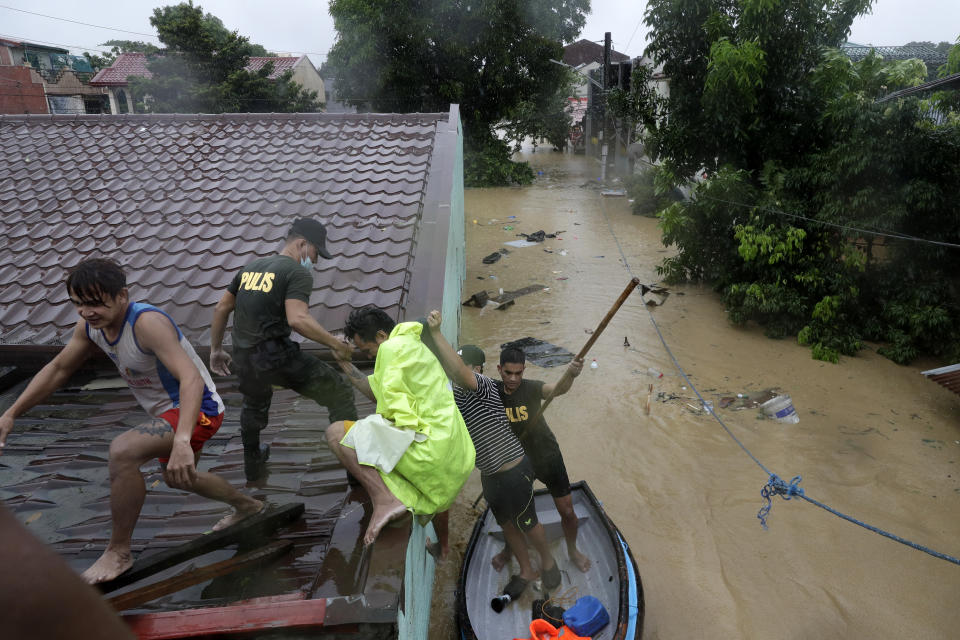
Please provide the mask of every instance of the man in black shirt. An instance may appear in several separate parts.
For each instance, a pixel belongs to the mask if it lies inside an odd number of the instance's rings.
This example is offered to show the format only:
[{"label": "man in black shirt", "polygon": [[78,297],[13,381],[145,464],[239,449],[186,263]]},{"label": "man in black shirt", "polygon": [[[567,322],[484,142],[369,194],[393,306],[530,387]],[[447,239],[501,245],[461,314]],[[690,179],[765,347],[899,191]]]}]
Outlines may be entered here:
[{"label": "man in black shirt", "polygon": [[[240,419],[246,477],[250,482],[263,479],[270,446],[260,444],[260,433],[267,423],[274,385],[289,388],[328,408],[330,421],[355,420],[357,415],[351,386],[332,367],[314,357],[301,352],[298,344],[290,339],[291,330],[330,348],[339,359],[350,360],[353,347],[329,333],[309,313],[308,304],[313,285],[311,270],[320,257],[331,258],[325,247],[326,230],[320,222],[306,217],[294,221],[280,253],[253,261],[237,274],[216,306],[211,329],[210,370],[220,375],[230,375],[229,365],[235,360],[243,402]],[[230,313],[235,311],[233,329],[233,358],[222,349],[222,342]]]},{"label": "man in black shirt", "polygon": [[[592,562],[579,551],[576,545],[578,522],[573,506],[569,479],[556,437],[541,415],[535,424],[530,423],[531,419],[539,413],[542,399],[546,397],[562,395],[570,389],[574,378],[580,374],[583,364],[583,359],[574,359],[569,366],[570,377],[562,377],[560,382],[546,385],[543,381],[522,379],[525,368],[525,353],[518,348],[508,347],[502,351],[498,368],[501,379],[496,384],[511,426],[531,460],[536,477],[545,484],[553,497],[560,516],[570,559],[581,571],[587,571]],[[508,559],[511,549],[509,545],[493,559],[494,567],[502,566]]]},{"label": "man in black shirt", "polygon": [[544,586],[551,591],[560,585],[561,573],[549,550],[543,526],[538,521],[533,498],[534,472],[529,459],[506,421],[503,405],[493,380],[482,374],[485,356],[482,350],[473,345],[465,345],[456,353],[440,331],[442,318],[439,311],[433,310],[427,318],[433,350],[448,377],[453,381],[454,399],[467,427],[476,451],[476,466],[480,470],[483,494],[510,548],[514,549],[521,571],[504,590],[513,593],[523,590],[528,582],[538,577],[530,563],[525,533],[538,551]]}]

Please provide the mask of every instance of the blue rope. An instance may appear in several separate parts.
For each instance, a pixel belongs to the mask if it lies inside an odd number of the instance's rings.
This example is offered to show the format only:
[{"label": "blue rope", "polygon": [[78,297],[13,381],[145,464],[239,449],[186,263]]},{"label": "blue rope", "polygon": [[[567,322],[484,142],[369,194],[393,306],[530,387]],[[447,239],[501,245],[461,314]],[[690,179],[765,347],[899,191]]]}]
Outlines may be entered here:
[{"label": "blue rope", "polygon": [[[786,501],[795,497],[802,499],[856,525],[915,549],[960,566],[960,559],[934,550],[868,524],[834,509],[806,495],[803,489],[798,486],[802,479],[801,475],[795,476],[788,484],[772,472],[742,443],[715,412],[688,377],[666,341],[650,309],[645,307],[651,322],[662,344],[674,365],[684,380],[711,415],[743,451],[766,473],[768,480],[761,490],[761,496],[766,502],[760,509],[757,515],[764,530],[768,529],[766,521],[772,508],[772,497],[779,496]],[[610,233],[617,245],[623,263],[631,277],[636,277],[631,268],[618,238],[610,222],[604,202],[601,198],[601,208]]]},{"label": "blue rope", "polygon": [[768,529],[766,519],[772,507],[771,497],[779,495],[785,500],[789,500],[796,496],[804,497],[804,490],[797,485],[802,480],[802,476],[795,476],[788,484],[775,474],[771,474],[766,485],[761,490],[761,497],[766,500],[766,504],[762,506],[757,516],[764,530]]}]

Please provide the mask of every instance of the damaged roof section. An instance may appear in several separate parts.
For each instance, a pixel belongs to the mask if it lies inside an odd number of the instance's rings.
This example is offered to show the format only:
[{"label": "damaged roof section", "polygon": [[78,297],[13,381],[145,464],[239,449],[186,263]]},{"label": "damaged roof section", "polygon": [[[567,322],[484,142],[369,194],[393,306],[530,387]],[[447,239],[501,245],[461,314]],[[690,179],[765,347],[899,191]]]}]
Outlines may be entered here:
[{"label": "damaged roof section", "polygon": [[[409,527],[387,527],[373,550],[365,552],[362,537],[372,508],[365,492],[349,487],[344,470],[324,442],[324,429],[329,422],[325,409],[287,390],[274,395],[269,424],[261,438],[272,447],[266,483],[246,491],[274,506],[303,502],[306,510],[299,519],[277,531],[271,539],[293,542],[292,551],[257,570],[242,570],[189,587],[139,607],[136,612],[170,611],[203,606],[219,606],[239,600],[299,593],[305,598],[327,598],[326,624],[395,622],[404,568],[404,557]],[[20,418],[0,458],[0,499],[32,533],[55,550],[78,573],[94,562],[108,543],[110,531],[108,452],[111,439],[147,417],[124,385],[117,389],[119,379],[99,379],[58,392]],[[229,506],[165,486],[157,462],[153,461],[143,466],[147,497],[131,541],[135,557],[143,558],[202,537],[218,519],[229,512]],[[204,446],[198,468],[216,473],[236,487],[244,484],[242,443],[239,433],[239,396],[232,378],[217,385],[228,407],[222,428]],[[129,586],[133,589],[177,575],[194,566],[206,566],[257,548],[268,541],[258,539],[227,547],[164,570]],[[362,416],[375,410],[366,398],[355,396]],[[19,392],[18,388],[0,396],[0,409]]]},{"label": "damaged roof section", "polygon": [[444,271],[444,254],[427,252],[427,259],[416,258],[420,228],[450,211],[441,204],[424,204],[433,173],[438,132],[457,131],[459,116],[455,105],[448,114],[263,114],[79,116],[0,116],[0,142],[5,156],[0,168],[0,275],[5,285],[0,292],[0,349],[7,352],[65,343],[76,318],[62,285],[68,270],[87,257],[110,256],[126,268],[132,299],[149,302],[168,311],[194,345],[208,345],[212,309],[236,271],[255,258],[275,253],[294,219],[305,215],[323,221],[328,229],[327,246],[334,259],[323,260],[315,272],[311,311],[330,331],[341,329],[350,310],[371,303],[402,320],[411,283]]}]

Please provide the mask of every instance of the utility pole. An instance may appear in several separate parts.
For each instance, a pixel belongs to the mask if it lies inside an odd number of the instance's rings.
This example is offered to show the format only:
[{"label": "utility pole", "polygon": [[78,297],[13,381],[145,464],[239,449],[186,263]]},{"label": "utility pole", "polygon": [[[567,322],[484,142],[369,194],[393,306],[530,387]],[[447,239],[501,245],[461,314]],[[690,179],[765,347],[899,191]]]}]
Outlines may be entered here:
[{"label": "utility pole", "polygon": [[600,137],[601,147],[601,182],[606,184],[606,176],[609,146],[608,141],[608,111],[606,101],[609,88],[610,59],[611,49],[611,32],[605,32],[602,80],[603,96],[603,107],[604,111],[603,120],[603,124]]}]

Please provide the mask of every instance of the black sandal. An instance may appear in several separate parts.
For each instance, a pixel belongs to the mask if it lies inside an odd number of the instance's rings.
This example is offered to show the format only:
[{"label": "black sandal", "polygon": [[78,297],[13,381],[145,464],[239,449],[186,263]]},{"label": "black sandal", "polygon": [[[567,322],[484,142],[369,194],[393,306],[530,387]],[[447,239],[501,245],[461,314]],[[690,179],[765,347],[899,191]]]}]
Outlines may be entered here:
[{"label": "black sandal", "polygon": [[515,600],[519,598],[527,588],[529,581],[523,578],[519,575],[513,575],[502,592],[510,596],[511,600]]},{"label": "black sandal", "polygon": [[543,587],[551,591],[560,586],[562,578],[561,577],[561,573],[558,565],[555,560],[552,568],[543,572]]}]

